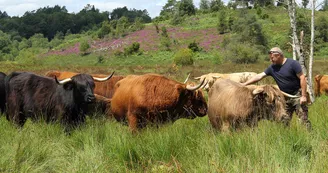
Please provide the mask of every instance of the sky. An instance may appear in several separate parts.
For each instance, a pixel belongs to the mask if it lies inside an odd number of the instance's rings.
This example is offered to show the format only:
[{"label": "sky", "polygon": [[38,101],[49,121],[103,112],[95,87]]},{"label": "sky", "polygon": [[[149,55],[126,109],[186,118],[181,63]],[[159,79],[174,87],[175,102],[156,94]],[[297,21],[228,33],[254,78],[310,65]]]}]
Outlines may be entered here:
[{"label": "sky", "polygon": [[[2,12],[6,11],[9,16],[17,16],[21,17],[26,11],[32,11],[41,8],[49,6],[49,7],[53,7],[56,5],[65,6],[69,13],[77,13],[81,10],[88,4],[93,5],[102,12],[103,11],[107,11],[111,12],[113,9],[126,6],[129,10],[130,9],[134,8],[138,10],[142,10],[146,9],[148,12],[151,18],[158,16],[162,8],[167,2],[167,0],[0,0],[0,11]],[[200,0],[193,0],[195,6],[198,8]]]}]

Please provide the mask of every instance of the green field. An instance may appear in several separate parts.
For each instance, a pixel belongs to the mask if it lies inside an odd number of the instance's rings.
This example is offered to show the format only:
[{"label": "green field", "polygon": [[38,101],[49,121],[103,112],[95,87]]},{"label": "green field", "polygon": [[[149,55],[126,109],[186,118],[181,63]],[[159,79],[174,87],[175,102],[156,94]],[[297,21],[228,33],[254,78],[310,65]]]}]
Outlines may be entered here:
[{"label": "green field", "polygon": [[[227,132],[220,132],[212,129],[207,116],[191,120],[181,119],[174,123],[162,125],[158,127],[149,126],[135,134],[131,133],[127,127],[113,119],[100,114],[88,116],[86,124],[75,130],[68,136],[64,131],[62,126],[56,123],[34,122],[28,120],[24,127],[20,129],[7,121],[5,115],[0,116],[0,172],[82,172],[180,172],[263,172],[297,172],[301,173],[310,172],[328,172],[328,96],[321,96],[309,108],[309,118],[312,123],[313,129],[310,133],[298,121],[295,115],[289,128],[277,122],[261,121],[258,126],[254,128],[244,127],[238,130]],[[0,71],[8,74],[14,71],[28,71],[43,75],[50,70],[72,71],[74,72],[111,74],[114,70],[116,75],[155,73],[164,75],[171,79],[183,82],[190,72],[192,82],[198,82],[192,78],[211,72],[224,73],[251,71],[261,73],[270,63],[267,55],[262,53],[257,63],[245,64],[235,64],[225,57],[226,50],[222,45],[225,37],[232,34],[219,35],[216,28],[219,12],[210,14],[199,14],[188,18],[178,26],[171,26],[167,20],[159,24],[168,28],[172,40],[171,50],[167,51],[159,49],[160,41],[153,25],[149,23],[143,30],[130,33],[125,37],[117,39],[92,40],[92,32],[73,36],[57,47],[50,50],[42,48],[33,47],[21,50],[14,61],[0,61]],[[282,45],[286,55],[291,56],[290,48],[288,44],[289,20],[286,10],[282,8],[263,9],[264,13],[269,14],[269,18],[265,20],[259,19],[264,33],[268,38],[268,47]],[[98,42],[106,46],[114,41],[125,43],[140,42],[141,52],[127,56],[116,56],[114,51],[96,52]],[[186,48],[191,41],[200,42],[200,47],[208,45],[208,49],[193,54],[194,65],[183,66],[174,64],[174,57],[179,49]],[[322,49],[315,53],[313,68],[313,76],[317,74],[328,74],[328,54],[327,43],[322,43]],[[80,42],[84,38],[95,43],[88,54],[83,56],[78,53],[66,53],[72,50],[78,50],[76,43]],[[260,82],[264,84],[274,84],[273,79],[269,77]],[[150,40],[140,40],[142,35],[150,34]],[[318,16],[325,16],[328,12],[317,12]],[[248,10],[252,14],[256,14],[256,10]],[[238,17],[237,12],[231,15]],[[303,13],[309,14],[310,10]]]}]

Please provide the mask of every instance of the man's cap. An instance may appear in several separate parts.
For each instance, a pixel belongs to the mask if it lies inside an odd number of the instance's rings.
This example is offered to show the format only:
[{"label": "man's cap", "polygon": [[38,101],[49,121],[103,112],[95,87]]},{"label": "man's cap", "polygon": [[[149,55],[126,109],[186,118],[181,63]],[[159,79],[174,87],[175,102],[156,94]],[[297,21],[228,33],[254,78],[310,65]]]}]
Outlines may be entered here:
[{"label": "man's cap", "polygon": [[278,53],[282,55],[283,55],[283,54],[282,50],[278,47],[274,47],[268,52],[269,54],[274,53]]}]

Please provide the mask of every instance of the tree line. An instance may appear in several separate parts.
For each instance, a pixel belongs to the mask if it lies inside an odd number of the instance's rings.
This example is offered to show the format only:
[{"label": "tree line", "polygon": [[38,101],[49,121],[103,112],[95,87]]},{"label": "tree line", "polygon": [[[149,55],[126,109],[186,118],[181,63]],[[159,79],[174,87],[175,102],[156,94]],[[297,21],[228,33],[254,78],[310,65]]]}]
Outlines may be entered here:
[{"label": "tree line", "polygon": [[103,22],[108,22],[118,20],[122,17],[126,17],[129,22],[134,22],[135,19],[142,20],[142,22],[147,23],[151,22],[151,19],[147,11],[148,10],[144,10],[128,9],[127,7],[119,8],[114,9],[112,12],[105,11],[101,12],[93,5],[87,4],[82,10],[77,13],[68,13],[68,12],[65,6],[56,5],[53,7],[48,6],[31,11],[27,11],[23,16],[19,17],[15,16],[11,18],[5,11],[0,13],[0,30],[5,33],[9,34],[14,40],[20,41],[24,38],[28,39],[36,34],[43,34],[49,41],[53,39],[57,33],[62,33],[66,36],[66,33],[72,34],[76,34],[100,28]]}]

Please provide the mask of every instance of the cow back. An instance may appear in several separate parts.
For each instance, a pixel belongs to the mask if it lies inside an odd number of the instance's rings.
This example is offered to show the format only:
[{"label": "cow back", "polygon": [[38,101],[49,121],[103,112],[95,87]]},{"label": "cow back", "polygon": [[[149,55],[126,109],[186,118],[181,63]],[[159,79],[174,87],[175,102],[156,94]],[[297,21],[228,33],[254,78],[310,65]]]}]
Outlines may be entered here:
[{"label": "cow back", "polygon": [[240,117],[244,118],[251,113],[253,107],[252,102],[252,94],[250,89],[243,87],[239,83],[232,81],[228,79],[218,79],[213,85],[209,92],[208,101],[209,108],[208,112],[208,116],[213,118],[217,115],[224,119],[232,118],[237,115]]}]

